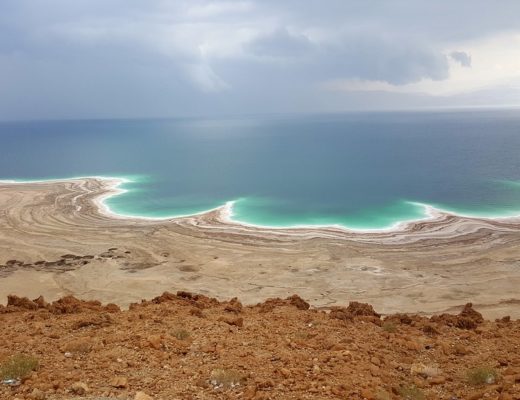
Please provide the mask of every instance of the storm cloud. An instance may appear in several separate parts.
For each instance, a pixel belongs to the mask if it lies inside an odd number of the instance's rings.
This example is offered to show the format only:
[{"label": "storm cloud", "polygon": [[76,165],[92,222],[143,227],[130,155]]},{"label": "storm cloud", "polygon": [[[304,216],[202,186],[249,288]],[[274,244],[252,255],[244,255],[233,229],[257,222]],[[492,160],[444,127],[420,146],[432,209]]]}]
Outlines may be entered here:
[{"label": "storm cloud", "polygon": [[[352,0],[307,1],[235,0],[212,1],[206,0],[149,1],[127,0],[3,0],[0,4],[0,119],[47,118],[133,117],[237,114],[272,112],[305,112],[379,108],[410,108],[417,104],[438,105],[437,89],[446,85],[459,91],[445,104],[472,105],[472,100],[463,93],[487,93],[505,87],[518,87],[517,66],[495,71],[493,65],[508,65],[519,57],[507,51],[515,48],[520,32],[520,2],[504,0],[499,7],[487,1],[462,1],[455,4],[410,0],[361,2]],[[504,47],[496,56],[505,57],[485,65],[497,44]],[[386,94],[369,89],[378,84]]]}]

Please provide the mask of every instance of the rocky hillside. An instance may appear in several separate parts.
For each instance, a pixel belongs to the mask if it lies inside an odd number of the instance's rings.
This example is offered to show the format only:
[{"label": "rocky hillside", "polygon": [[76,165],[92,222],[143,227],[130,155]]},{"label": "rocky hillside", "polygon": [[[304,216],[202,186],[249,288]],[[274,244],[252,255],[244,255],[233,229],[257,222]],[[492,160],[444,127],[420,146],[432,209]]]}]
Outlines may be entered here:
[{"label": "rocky hillside", "polygon": [[48,305],[42,297],[33,301],[15,296],[9,297],[7,307],[0,306],[0,399],[97,399],[110,398],[144,400],[155,399],[446,399],[520,399],[520,321],[511,321],[508,317],[495,321],[486,321],[468,304],[459,315],[443,315],[430,318],[413,315],[393,315],[382,318],[367,304],[355,303],[325,311],[313,309],[297,295],[284,300],[271,299],[255,306],[244,306],[236,299],[225,302],[184,292],[175,294],[166,293],[150,301],[132,305],[128,311],[120,311],[117,306],[81,301],[69,296]]}]

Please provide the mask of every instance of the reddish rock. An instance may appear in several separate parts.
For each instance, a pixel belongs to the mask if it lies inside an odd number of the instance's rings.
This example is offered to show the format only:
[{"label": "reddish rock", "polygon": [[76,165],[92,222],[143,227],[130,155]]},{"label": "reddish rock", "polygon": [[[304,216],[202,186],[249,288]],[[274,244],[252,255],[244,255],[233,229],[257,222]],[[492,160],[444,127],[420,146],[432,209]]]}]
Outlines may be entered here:
[{"label": "reddish rock", "polygon": [[48,304],[45,300],[43,296],[40,296],[36,299],[32,301],[36,304],[37,304],[38,308],[45,308],[49,305]]},{"label": "reddish rock", "polygon": [[460,329],[473,330],[477,328],[479,324],[483,323],[483,318],[481,314],[473,309],[472,303],[467,303],[459,314],[455,316],[454,315],[446,314],[437,315],[432,317],[430,321],[439,323],[450,326],[454,326]]},{"label": "reddish rock", "polygon": [[139,391],[135,393],[134,400],[153,400],[153,398],[145,393],[146,392]]},{"label": "reddish rock", "polygon": [[309,303],[304,300],[300,297],[295,294],[285,299],[290,302],[289,303],[297,308],[297,309],[302,310],[306,310],[310,308],[310,307]]},{"label": "reddish rock", "polygon": [[164,302],[173,301],[178,299],[178,295],[165,291],[161,296],[155,297],[156,298],[152,299],[152,303],[159,304]]},{"label": "reddish rock", "polygon": [[459,317],[466,318],[472,319],[475,323],[479,324],[483,322],[484,320],[482,314],[473,309],[472,303],[467,303],[459,314]]},{"label": "reddish rock", "polygon": [[224,309],[224,310],[228,312],[239,313],[241,312],[243,307],[241,302],[235,297],[236,298],[231,299],[226,305]]},{"label": "reddish rock", "polygon": [[89,387],[83,382],[76,382],[71,386],[70,391],[74,394],[81,396],[85,395],[85,394],[89,393]]},{"label": "reddish rock", "polygon": [[30,300],[26,297],[19,297],[15,295],[8,295],[7,300],[7,306],[17,307],[20,308],[30,310],[34,310],[38,309],[38,305],[34,302]]},{"label": "reddish rock", "polygon": [[120,389],[129,387],[128,386],[128,381],[126,377],[121,376],[117,376],[113,378],[112,378],[110,382],[110,385],[115,388],[119,388]]},{"label": "reddish rock", "polygon": [[379,318],[380,314],[376,313],[373,308],[370,304],[353,301],[354,302],[350,302],[348,307],[347,308],[347,312],[351,314],[353,316],[371,316]]}]

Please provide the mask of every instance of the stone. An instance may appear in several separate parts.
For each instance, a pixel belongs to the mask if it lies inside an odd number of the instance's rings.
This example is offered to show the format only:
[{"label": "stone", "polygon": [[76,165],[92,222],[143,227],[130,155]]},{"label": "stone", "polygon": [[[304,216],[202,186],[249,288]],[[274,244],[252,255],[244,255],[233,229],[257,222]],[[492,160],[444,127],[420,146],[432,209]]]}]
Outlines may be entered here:
[{"label": "stone", "polygon": [[7,298],[7,306],[10,306],[17,307],[30,310],[34,310],[38,309],[38,305],[26,297],[19,297],[15,295],[8,295]]},{"label": "stone", "polygon": [[90,352],[94,346],[94,342],[91,338],[85,337],[87,338],[80,338],[70,341],[64,346],[63,350],[65,354],[69,353],[74,354],[81,354]]},{"label": "stone", "polygon": [[147,341],[149,345],[149,346],[157,350],[161,349],[163,346],[163,341],[160,335],[152,335],[147,338]]},{"label": "stone", "polygon": [[445,383],[446,382],[446,378],[444,376],[440,375],[439,376],[435,376],[430,379],[429,381],[430,385],[440,385]]},{"label": "stone", "polygon": [[76,394],[81,396],[87,394],[89,391],[89,389],[86,383],[82,382],[77,382],[73,384],[70,389],[72,393]]},{"label": "stone", "polygon": [[242,312],[243,307],[240,301],[235,297],[236,298],[231,299],[227,305],[225,306],[224,310],[228,312],[238,313]]},{"label": "stone", "polygon": [[128,381],[126,377],[120,376],[116,376],[118,377],[115,377],[111,380],[110,385],[115,388],[127,388],[128,386]]},{"label": "stone", "polygon": [[459,343],[457,343],[454,347],[454,353],[457,355],[463,356],[468,354],[468,349],[463,345]]},{"label": "stone", "polygon": [[310,304],[297,295],[296,294],[287,298],[287,299],[291,305],[295,306],[297,309],[302,310],[306,310],[310,308]]},{"label": "stone", "polygon": [[138,393],[137,391],[134,397],[134,400],[153,400],[153,398],[142,391],[138,391]]}]

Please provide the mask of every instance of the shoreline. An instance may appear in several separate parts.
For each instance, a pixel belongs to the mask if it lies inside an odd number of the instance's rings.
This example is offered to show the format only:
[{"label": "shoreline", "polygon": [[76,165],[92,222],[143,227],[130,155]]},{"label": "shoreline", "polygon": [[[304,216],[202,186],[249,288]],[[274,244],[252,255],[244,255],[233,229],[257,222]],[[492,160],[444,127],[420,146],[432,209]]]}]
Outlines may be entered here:
[{"label": "shoreline", "polygon": [[370,233],[389,233],[406,231],[418,223],[439,220],[445,216],[449,216],[486,221],[499,221],[515,223],[520,222],[520,215],[502,216],[478,216],[446,210],[429,204],[415,201],[404,201],[407,203],[422,207],[424,213],[423,217],[407,219],[396,222],[387,227],[379,228],[354,228],[339,224],[300,224],[285,226],[263,225],[233,219],[233,206],[239,200],[230,200],[219,206],[206,210],[189,214],[183,214],[160,217],[155,217],[122,213],[114,210],[106,203],[112,197],[123,195],[130,190],[120,187],[126,183],[133,182],[131,178],[112,176],[97,176],[82,176],[66,178],[59,178],[28,180],[10,179],[0,179],[0,184],[43,184],[92,179],[100,180],[107,185],[108,192],[100,195],[93,200],[103,214],[112,218],[161,222],[197,217],[217,212],[219,221],[233,225],[239,225],[247,228],[285,231],[318,230],[336,230],[359,234]]},{"label": "shoreline", "polygon": [[150,298],[164,291],[185,290],[223,299],[237,297],[250,304],[272,297],[285,297],[297,293],[315,306],[325,308],[355,300],[372,303],[384,314],[395,312],[438,313],[469,302],[479,305],[487,315],[520,315],[518,288],[520,284],[520,224],[510,219],[502,221],[466,218],[440,213],[437,218],[408,224],[405,229],[380,232],[356,232],[335,228],[270,228],[245,226],[228,219],[229,205],[199,215],[170,219],[142,219],[116,215],[103,207],[104,199],[117,193],[121,178],[103,179],[84,178],[27,183],[0,183],[0,276],[0,303],[11,293],[35,298],[42,295],[51,300],[71,294],[83,299],[96,299],[125,306],[142,298]]}]

